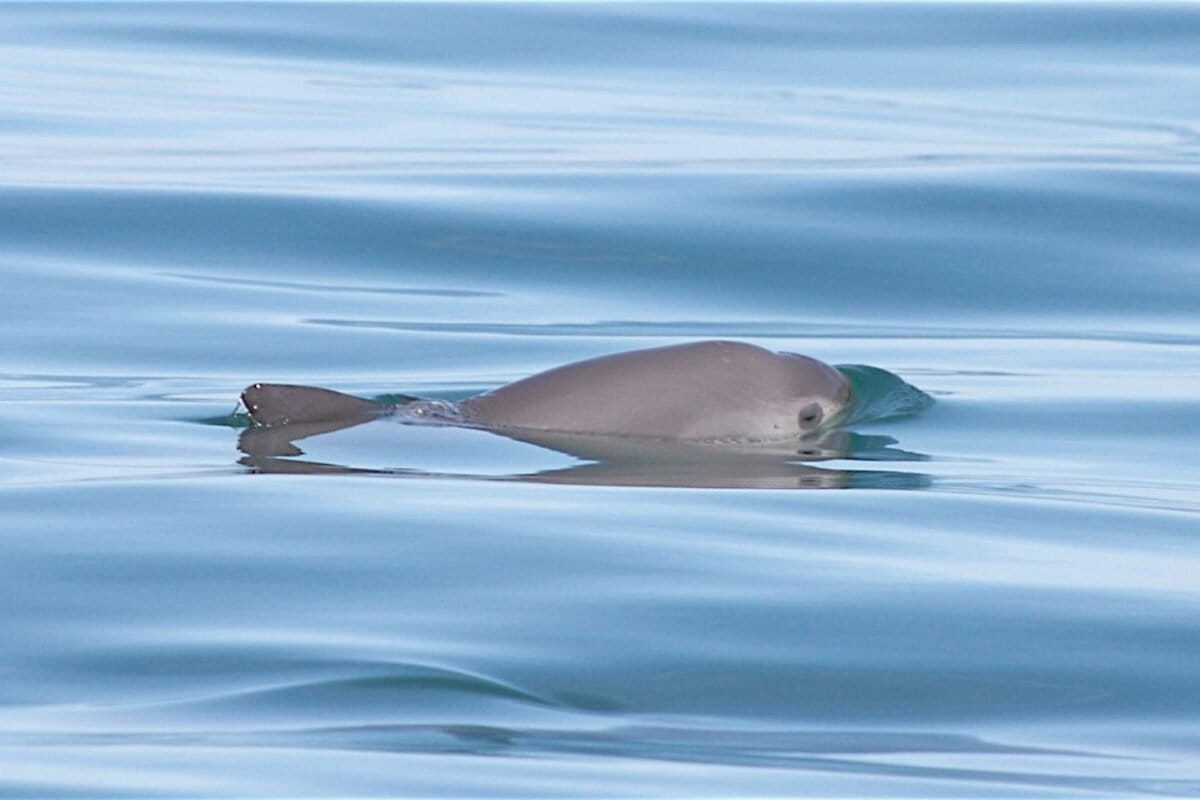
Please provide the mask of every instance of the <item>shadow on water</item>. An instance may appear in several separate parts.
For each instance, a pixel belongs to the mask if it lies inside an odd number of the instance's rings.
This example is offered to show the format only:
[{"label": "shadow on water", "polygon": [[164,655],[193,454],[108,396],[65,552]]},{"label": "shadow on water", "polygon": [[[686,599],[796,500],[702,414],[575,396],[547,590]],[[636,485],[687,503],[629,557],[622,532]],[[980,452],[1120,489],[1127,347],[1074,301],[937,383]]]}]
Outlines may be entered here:
[{"label": "shadow on water", "polygon": [[[408,415],[388,395],[371,408],[353,410],[330,419],[287,421],[272,425],[253,425],[247,416],[237,415],[226,424],[247,425],[239,436],[240,464],[259,474],[349,474],[406,477],[429,477],[597,486],[752,489],[918,489],[930,486],[930,476],[919,472],[818,467],[811,463],[835,460],[909,462],[928,460],[928,456],[895,447],[897,440],[889,436],[860,434],[839,428],[799,440],[741,445],[565,433],[524,429],[485,429],[488,433],[572,457],[582,462],[568,467],[497,476],[466,473],[443,473],[403,467],[381,469],[305,460],[297,441],[365,424],[432,424]],[[842,425],[852,425],[917,414],[933,403],[929,396],[889,372],[869,366],[851,365],[838,367],[851,380],[855,401]]]}]

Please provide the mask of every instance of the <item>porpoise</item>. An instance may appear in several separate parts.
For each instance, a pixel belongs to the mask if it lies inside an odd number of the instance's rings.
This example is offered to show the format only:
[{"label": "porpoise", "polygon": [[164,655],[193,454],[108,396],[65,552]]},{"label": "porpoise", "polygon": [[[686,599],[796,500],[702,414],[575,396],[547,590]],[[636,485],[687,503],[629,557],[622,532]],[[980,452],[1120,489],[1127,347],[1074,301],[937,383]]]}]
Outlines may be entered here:
[{"label": "porpoise", "polygon": [[411,417],[504,431],[545,431],[575,434],[721,442],[773,441],[806,437],[834,426],[845,414],[851,400],[850,382],[836,368],[808,356],[777,352],[737,341],[705,341],[610,354],[557,367],[455,403],[409,398],[395,405],[384,405],[326,389],[258,383],[244,389],[242,400],[253,420],[262,425],[315,423],[401,412]]}]

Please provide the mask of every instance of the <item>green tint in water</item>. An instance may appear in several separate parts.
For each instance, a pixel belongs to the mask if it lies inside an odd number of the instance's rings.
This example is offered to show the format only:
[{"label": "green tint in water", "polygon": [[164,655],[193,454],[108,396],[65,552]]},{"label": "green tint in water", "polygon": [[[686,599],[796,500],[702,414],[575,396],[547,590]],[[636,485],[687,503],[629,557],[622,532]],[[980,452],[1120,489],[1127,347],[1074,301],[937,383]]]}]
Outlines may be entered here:
[{"label": "green tint in water", "polygon": [[908,383],[895,374],[881,368],[858,364],[837,365],[837,369],[850,381],[853,401],[847,415],[839,423],[842,427],[868,422],[919,414],[934,404],[934,398]]}]

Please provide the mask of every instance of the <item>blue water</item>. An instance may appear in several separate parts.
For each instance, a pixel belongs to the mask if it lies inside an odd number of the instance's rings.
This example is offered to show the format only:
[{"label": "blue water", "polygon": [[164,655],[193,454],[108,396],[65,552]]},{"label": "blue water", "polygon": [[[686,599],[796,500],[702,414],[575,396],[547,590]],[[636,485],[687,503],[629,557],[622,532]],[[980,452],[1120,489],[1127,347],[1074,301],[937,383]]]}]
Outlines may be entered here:
[{"label": "blue water", "polygon": [[[1188,5],[90,5],[0,5],[0,793],[29,796],[836,796],[841,797],[1200,796],[1200,7]],[[722,337],[890,371],[938,398],[924,414],[854,425],[829,458],[768,464],[604,462],[474,431],[377,422],[307,438],[265,466],[242,450],[238,392],[251,381],[301,382],[374,397],[403,392],[453,401],[554,365],[619,350]]]}]

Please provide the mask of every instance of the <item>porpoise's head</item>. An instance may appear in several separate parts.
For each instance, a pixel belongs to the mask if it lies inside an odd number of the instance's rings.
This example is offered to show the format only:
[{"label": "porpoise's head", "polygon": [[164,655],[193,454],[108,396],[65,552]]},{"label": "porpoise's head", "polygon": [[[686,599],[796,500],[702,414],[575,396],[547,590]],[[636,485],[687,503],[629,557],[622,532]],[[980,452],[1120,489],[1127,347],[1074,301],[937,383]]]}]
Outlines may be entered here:
[{"label": "porpoise's head", "polygon": [[814,358],[792,353],[778,353],[796,375],[798,395],[794,401],[796,409],[795,420],[799,434],[804,437],[833,427],[846,417],[852,398],[850,383],[839,370]]}]

